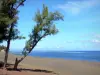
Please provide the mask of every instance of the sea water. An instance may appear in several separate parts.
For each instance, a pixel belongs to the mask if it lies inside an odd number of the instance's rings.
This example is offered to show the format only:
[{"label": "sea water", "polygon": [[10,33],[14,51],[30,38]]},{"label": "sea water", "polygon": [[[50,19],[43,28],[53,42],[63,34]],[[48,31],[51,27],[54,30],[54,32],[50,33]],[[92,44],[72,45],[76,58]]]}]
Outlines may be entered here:
[{"label": "sea water", "polygon": [[[29,56],[37,57],[50,58],[59,58],[69,60],[82,60],[91,61],[95,61],[100,62],[100,51],[61,51],[63,52],[59,51],[61,52],[57,51],[50,51],[44,52],[38,51],[34,51],[30,53]],[[20,54],[21,56],[21,53],[17,52],[12,52],[15,54]]]}]

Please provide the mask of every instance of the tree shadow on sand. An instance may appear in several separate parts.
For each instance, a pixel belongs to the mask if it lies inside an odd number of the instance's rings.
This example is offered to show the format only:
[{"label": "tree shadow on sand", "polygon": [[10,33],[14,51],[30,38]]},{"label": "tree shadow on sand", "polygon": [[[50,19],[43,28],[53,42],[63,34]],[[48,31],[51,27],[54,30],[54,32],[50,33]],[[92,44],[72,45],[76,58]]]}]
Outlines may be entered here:
[{"label": "tree shadow on sand", "polygon": [[58,75],[60,74],[53,72],[55,71],[51,71],[42,69],[29,69],[23,68],[19,68],[16,70],[15,70],[10,66],[13,66],[13,64],[7,64],[7,70],[10,71],[20,71],[18,72],[24,71],[37,72],[50,73],[57,75]]}]

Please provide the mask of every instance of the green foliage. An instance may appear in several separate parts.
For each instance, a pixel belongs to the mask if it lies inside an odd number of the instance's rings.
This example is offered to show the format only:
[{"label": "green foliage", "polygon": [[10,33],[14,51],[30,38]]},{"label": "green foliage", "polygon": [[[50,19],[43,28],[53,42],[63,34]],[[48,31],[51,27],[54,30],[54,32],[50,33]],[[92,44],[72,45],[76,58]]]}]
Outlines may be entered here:
[{"label": "green foliage", "polygon": [[37,44],[41,39],[49,35],[54,35],[58,33],[58,29],[56,29],[56,24],[55,26],[54,22],[59,20],[63,20],[63,15],[60,15],[62,14],[57,11],[55,12],[49,12],[48,7],[44,5],[43,4],[43,8],[42,13],[38,10],[36,13],[34,20],[36,23],[37,24],[33,27],[32,32],[29,36],[29,40],[27,41],[24,49],[22,53],[23,53],[24,56],[24,53],[26,57],[26,54],[30,53],[32,50]]},{"label": "green foliage", "polygon": [[[19,35],[19,32],[17,28],[16,27],[17,22],[18,18],[17,16],[18,12],[19,11],[15,8],[18,8],[19,4],[23,2],[21,1],[26,1],[24,0],[0,0],[0,41],[7,40],[8,39],[11,26],[12,22],[13,24],[13,30],[11,34],[11,38],[12,40],[19,39],[23,39],[24,37]],[[21,5],[23,5],[22,3]]]},{"label": "green foliage", "polygon": [[0,24],[0,41],[2,41],[6,40],[7,42],[7,47],[5,52],[4,65],[4,69],[6,67],[8,56],[10,45],[11,40],[20,39],[25,38],[22,36],[17,35],[19,34],[19,32],[17,28],[16,27],[18,26],[16,26],[18,18],[17,16],[18,12],[18,10],[17,10],[19,6],[23,5],[23,2],[26,0],[1,0],[0,3],[0,7],[1,5],[0,10],[0,19],[1,17]]}]

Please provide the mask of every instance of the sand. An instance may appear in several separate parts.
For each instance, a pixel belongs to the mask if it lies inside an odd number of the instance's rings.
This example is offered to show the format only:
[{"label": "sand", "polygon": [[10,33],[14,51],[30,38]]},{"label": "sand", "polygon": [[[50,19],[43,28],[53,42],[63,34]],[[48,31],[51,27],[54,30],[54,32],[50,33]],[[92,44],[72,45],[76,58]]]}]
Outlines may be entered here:
[{"label": "sand", "polygon": [[[100,62],[93,62],[85,61],[71,60],[58,59],[52,58],[47,58],[33,57],[29,56],[25,58],[23,62],[20,63],[21,67],[20,65],[19,68],[25,68],[36,69],[45,70],[52,71],[57,74],[60,75],[100,75]],[[20,56],[15,56],[17,55],[10,54],[9,57],[9,63],[14,63],[15,59],[15,57],[19,57],[20,59]],[[36,72],[32,72],[36,74],[32,74],[35,75],[55,75],[52,73],[48,73],[40,72],[42,73]],[[3,60],[4,54],[2,53],[4,52],[0,53],[0,60]],[[26,72],[25,70],[24,72]]]}]

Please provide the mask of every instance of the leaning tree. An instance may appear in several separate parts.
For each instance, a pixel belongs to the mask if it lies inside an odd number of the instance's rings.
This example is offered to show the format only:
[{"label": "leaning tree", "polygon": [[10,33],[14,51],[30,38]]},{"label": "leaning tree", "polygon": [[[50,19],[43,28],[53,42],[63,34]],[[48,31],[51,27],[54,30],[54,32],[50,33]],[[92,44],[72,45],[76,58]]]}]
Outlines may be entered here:
[{"label": "leaning tree", "polygon": [[35,24],[30,35],[29,36],[29,40],[27,41],[26,42],[25,46],[22,52],[23,56],[24,57],[19,58],[21,59],[16,58],[14,66],[14,69],[17,69],[18,64],[31,52],[41,39],[42,39],[49,35],[56,35],[54,34],[58,33],[58,29],[56,29],[56,27],[54,23],[56,21],[63,20],[63,15],[57,11],[53,12],[49,12],[48,7],[44,5],[43,4],[43,9],[41,13],[39,10],[37,11],[34,19],[35,23],[36,21],[36,26]]}]

